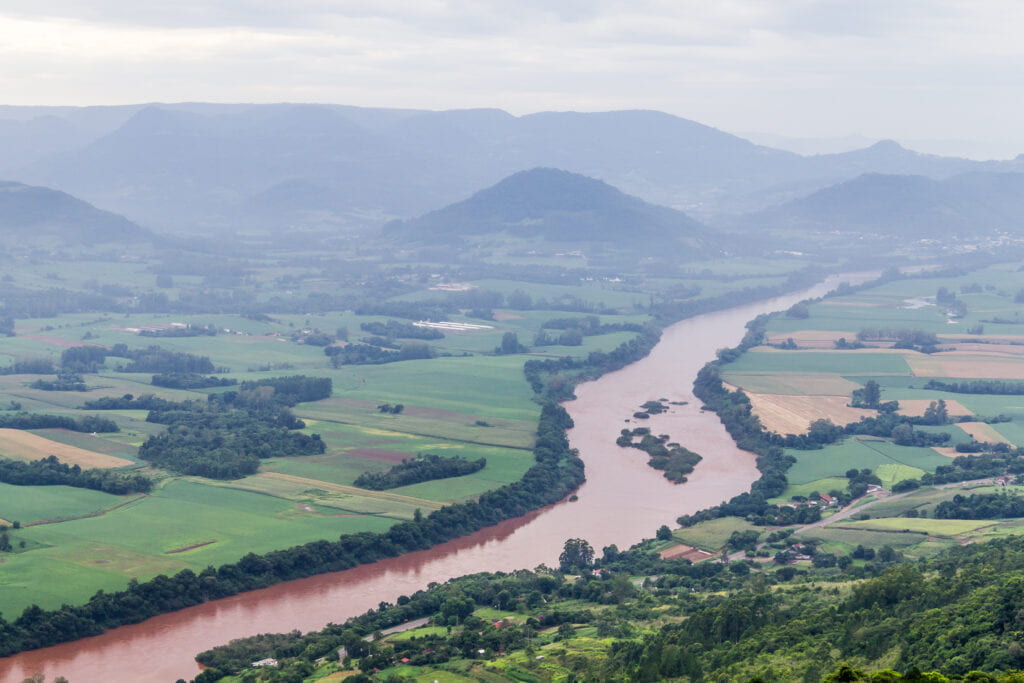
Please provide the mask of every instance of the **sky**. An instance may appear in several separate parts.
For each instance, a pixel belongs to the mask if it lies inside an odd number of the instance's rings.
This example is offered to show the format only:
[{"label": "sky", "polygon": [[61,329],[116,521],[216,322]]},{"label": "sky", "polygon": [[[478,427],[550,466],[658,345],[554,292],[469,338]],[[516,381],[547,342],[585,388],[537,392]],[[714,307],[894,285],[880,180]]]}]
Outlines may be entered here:
[{"label": "sky", "polygon": [[518,114],[549,110],[657,109],[740,134],[801,138],[896,139],[923,151],[1008,158],[1024,151],[1024,39],[1024,4],[1018,0],[443,0],[53,0],[0,4],[0,104],[79,105],[193,101],[228,102],[314,102],[429,109],[496,107]]}]

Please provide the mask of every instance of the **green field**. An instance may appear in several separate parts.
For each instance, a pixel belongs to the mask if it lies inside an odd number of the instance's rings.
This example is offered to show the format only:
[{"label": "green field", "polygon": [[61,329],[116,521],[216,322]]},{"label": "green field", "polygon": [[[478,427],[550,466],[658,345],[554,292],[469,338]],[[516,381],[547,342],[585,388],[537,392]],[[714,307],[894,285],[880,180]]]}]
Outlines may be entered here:
[{"label": "green field", "polygon": [[887,374],[904,375],[911,371],[901,354],[875,353],[863,351],[807,352],[773,351],[750,351],[728,366],[728,372],[789,373],[824,373],[840,375],[874,374]]},{"label": "green field", "polygon": [[[896,446],[890,442],[871,437],[848,438],[838,443],[827,446],[819,450],[808,450],[786,449],[786,453],[795,457],[797,461],[786,475],[792,484],[798,485],[841,475],[851,468],[875,470],[883,465],[895,465],[918,470],[933,471],[936,466],[950,463],[949,459],[928,448]],[[890,472],[900,472],[891,468]]]},{"label": "green field", "polygon": [[845,521],[835,527],[857,530],[907,532],[949,537],[963,534],[996,524],[990,520],[962,520],[906,518],[883,518],[851,522]]},{"label": "green field", "polygon": [[0,518],[10,521],[19,521],[25,524],[40,520],[74,517],[93,513],[119,505],[127,499],[96,491],[62,486],[27,487],[0,483]]},{"label": "green field", "polygon": [[675,538],[682,543],[712,552],[720,549],[734,532],[741,531],[756,530],[760,531],[761,529],[741,519],[734,517],[724,517],[703,522],[688,528],[677,529],[674,533]]}]

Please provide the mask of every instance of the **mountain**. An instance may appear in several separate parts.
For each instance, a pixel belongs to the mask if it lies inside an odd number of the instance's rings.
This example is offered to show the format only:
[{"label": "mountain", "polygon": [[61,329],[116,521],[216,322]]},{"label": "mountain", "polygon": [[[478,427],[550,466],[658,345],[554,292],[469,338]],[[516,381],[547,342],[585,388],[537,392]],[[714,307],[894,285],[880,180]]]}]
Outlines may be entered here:
[{"label": "mountain", "polygon": [[1024,232],[1024,173],[971,172],[943,180],[934,180],[918,175],[898,175],[866,174],[818,191],[808,196],[744,218],[741,223],[751,226],[773,228],[796,228],[897,234],[917,237],[981,234],[997,231]]},{"label": "mountain", "polygon": [[15,182],[0,182],[0,234],[6,240],[16,240],[20,244],[36,241],[40,238],[55,238],[66,244],[92,244],[112,242],[136,242],[150,238],[149,233],[120,215],[99,209],[66,193],[43,187],[30,186]]},{"label": "mountain", "polygon": [[[1022,171],[1024,161],[982,162],[920,154],[886,141],[852,152],[806,156],[762,146],[709,126],[657,111],[547,112],[518,116],[494,109],[439,111],[380,109],[311,104],[223,105],[193,103],[112,108],[0,110],[0,141],[23,135],[37,142],[46,153],[15,155],[24,162],[16,174],[22,180],[61,189],[163,230],[212,232],[219,229],[301,227],[316,224],[370,224],[414,216],[447,205],[521,170],[547,166],[602,179],[644,200],[680,209],[699,217],[762,210],[867,173],[920,175],[938,180],[965,172]],[[70,127],[44,117],[65,118]]]},{"label": "mountain", "polygon": [[562,170],[549,168],[537,168],[516,173],[467,199],[411,220],[389,224],[386,231],[416,240],[452,240],[467,235],[504,232],[516,237],[565,242],[613,242],[630,248],[679,243],[708,252],[705,228],[682,212],[649,203],[624,193],[602,181]]}]

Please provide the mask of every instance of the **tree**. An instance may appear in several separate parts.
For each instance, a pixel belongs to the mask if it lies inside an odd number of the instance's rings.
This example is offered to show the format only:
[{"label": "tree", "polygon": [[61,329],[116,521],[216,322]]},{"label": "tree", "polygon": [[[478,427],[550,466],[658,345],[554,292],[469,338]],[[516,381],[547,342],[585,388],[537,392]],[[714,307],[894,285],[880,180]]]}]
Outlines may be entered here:
[{"label": "tree", "polygon": [[656,531],[656,536],[657,540],[668,541],[672,539],[672,535],[671,530],[667,525],[663,525]]},{"label": "tree", "polygon": [[870,380],[864,385],[863,401],[864,405],[871,408],[877,407],[881,398],[881,393],[879,384],[875,380]]},{"label": "tree", "polygon": [[941,399],[937,401],[932,401],[926,409],[923,416],[923,420],[926,424],[933,425],[940,425],[948,423],[949,419],[947,406],[944,400]]},{"label": "tree", "polygon": [[786,312],[787,317],[799,319],[806,319],[810,316],[808,305],[804,302],[798,302],[790,307]]},{"label": "tree", "polygon": [[579,569],[584,569],[592,564],[594,557],[594,550],[587,540],[576,538],[566,540],[563,550],[559,557],[559,564],[561,571],[567,572]]},{"label": "tree", "polygon": [[516,332],[506,332],[502,338],[501,345],[494,350],[497,355],[506,355],[520,353],[526,350],[519,342]]}]

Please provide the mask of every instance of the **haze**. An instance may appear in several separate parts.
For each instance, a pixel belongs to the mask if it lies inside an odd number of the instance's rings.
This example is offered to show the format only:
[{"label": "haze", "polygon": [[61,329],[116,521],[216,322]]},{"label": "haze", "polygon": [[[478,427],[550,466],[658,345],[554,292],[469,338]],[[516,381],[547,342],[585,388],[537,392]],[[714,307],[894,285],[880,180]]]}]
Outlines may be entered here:
[{"label": "haze", "polygon": [[1024,137],[1014,115],[1024,103],[1019,77],[1024,7],[1012,1],[842,2],[827,0],[627,2],[376,2],[301,0],[284,4],[263,0],[194,0],[125,4],[111,0],[59,0],[0,9],[0,34],[4,67],[0,80],[7,104],[105,104],[159,101],[260,102],[320,102],[435,109],[496,106],[517,114],[548,110],[658,109],[795,151],[839,151],[857,146],[841,139],[858,134],[869,141],[890,137],[921,151],[981,158],[1008,158],[1024,150]]}]

